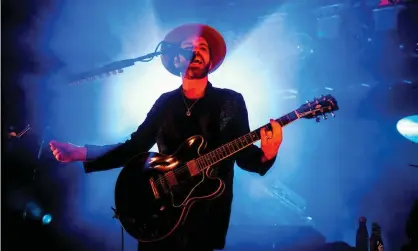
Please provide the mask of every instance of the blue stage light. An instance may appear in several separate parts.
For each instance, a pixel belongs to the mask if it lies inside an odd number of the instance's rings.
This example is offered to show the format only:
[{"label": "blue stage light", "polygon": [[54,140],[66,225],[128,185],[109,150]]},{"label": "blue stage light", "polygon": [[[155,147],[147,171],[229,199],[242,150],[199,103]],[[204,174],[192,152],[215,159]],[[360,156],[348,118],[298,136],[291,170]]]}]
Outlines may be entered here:
[{"label": "blue stage light", "polygon": [[400,134],[409,140],[415,143],[418,143],[418,115],[412,115],[414,116],[409,116],[402,119],[398,121],[397,125],[397,129]]},{"label": "blue stage light", "polygon": [[43,216],[42,219],[42,224],[45,225],[49,224],[52,220],[52,216],[49,214],[47,214]]}]

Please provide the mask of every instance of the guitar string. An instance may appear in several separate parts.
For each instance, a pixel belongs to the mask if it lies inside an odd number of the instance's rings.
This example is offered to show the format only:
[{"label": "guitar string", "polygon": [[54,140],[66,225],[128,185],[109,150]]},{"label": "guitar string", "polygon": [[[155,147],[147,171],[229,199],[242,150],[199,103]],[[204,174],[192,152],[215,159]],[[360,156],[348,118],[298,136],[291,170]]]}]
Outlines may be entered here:
[{"label": "guitar string", "polygon": [[[219,148],[220,149],[237,141],[236,143],[243,142],[239,139],[247,137],[245,136],[252,136],[249,134],[255,134],[255,138],[256,140],[251,139],[254,141],[250,143],[246,142],[244,143],[248,143],[243,147],[239,147],[240,149],[235,151],[230,154],[228,154],[224,155],[227,157],[222,157],[218,160],[213,161],[210,157],[209,161],[202,156],[194,160],[201,162],[200,161],[203,159],[210,163],[211,164],[205,167],[201,170],[199,171],[202,171],[211,166],[226,158],[231,156],[236,153],[247,147],[260,139],[257,134],[254,133],[256,132],[251,132],[243,136],[228,143],[223,145],[217,149],[210,152],[203,156],[208,155],[214,152],[216,157],[216,150],[217,152]],[[155,180],[155,182],[161,184],[162,186],[162,181],[166,179],[165,175],[174,176],[175,178],[175,174],[184,171],[188,169],[187,165],[185,165],[177,169],[172,171],[165,174],[161,177]],[[212,163],[209,162],[214,162]]]},{"label": "guitar string", "polygon": [[[209,162],[214,162],[202,169],[201,171],[202,171],[207,168],[230,156],[254,143],[255,142],[260,140],[261,139],[255,131],[252,131],[230,142],[225,144],[214,150],[196,159],[197,161],[202,158],[205,159],[203,156],[208,155],[214,152],[216,157],[216,151],[235,142],[238,143],[242,143],[244,139],[245,141],[243,142],[247,143],[247,138],[245,137],[249,136],[252,141],[252,142],[238,150],[233,152],[234,153],[229,154],[228,153],[226,157],[221,157],[219,160],[213,161],[209,158]],[[276,120],[277,121],[282,125],[280,126],[284,126],[298,119],[299,119],[298,112],[297,114],[296,110]],[[173,170],[172,172],[168,172],[160,177],[154,182],[159,183],[162,185],[162,180],[167,180],[165,175],[168,173],[169,176],[175,176],[176,173],[182,172],[189,168],[185,165],[177,169]],[[292,120],[289,116],[290,114],[295,115],[297,116]],[[286,122],[284,119],[285,117],[287,120]],[[268,127],[269,124],[264,125]],[[252,136],[254,136],[254,140],[253,138]]]}]

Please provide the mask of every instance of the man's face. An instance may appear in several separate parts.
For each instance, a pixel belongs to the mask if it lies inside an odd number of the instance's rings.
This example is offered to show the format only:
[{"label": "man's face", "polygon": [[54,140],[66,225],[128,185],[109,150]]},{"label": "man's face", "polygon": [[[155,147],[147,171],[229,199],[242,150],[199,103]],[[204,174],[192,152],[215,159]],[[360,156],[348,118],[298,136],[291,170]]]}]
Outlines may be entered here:
[{"label": "man's face", "polygon": [[210,52],[209,47],[207,42],[204,38],[196,36],[192,36],[185,39],[181,44],[181,48],[188,50],[193,51],[196,56],[194,61],[190,62],[186,59],[185,59],[183,55],[180,55],[175,58],[175,67],[179,69],[185,69],[182,72],[184,77],[188,79],[199,79],[203,78],[207,76],[211,66],[210,57]]}]

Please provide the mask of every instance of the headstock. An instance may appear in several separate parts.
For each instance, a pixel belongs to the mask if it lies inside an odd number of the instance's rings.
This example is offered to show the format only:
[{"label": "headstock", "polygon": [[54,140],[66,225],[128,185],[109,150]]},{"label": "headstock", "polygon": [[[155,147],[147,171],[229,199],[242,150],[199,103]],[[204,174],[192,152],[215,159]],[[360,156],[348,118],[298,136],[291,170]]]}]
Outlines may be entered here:
[{"label": "headstock", "polygon": [[334,118],[335,116],[336,115],[332,112],[339,110],[339,108],[336,99],[331,95],[327,95],[325,96],[321,96],[320,98],[316,98],[315,97],[313,101],[306,101],[306,103],[296,110],[301,118],[305,118],[310,119],[315,118],[317,122],[320,122],[321,118],[321,117],[326,120],[328,118],[327,114],[331,114]]}]

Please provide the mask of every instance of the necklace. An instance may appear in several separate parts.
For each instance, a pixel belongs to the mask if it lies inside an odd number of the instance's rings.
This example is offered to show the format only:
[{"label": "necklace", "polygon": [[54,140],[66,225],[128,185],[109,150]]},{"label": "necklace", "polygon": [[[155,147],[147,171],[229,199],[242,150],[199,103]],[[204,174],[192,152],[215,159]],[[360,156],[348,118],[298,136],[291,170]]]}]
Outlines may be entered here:
[{"label": "necklace", "polygon": [[195,100],[190,107],[188,106],[184,95],[183,96],[183,100],[186,107],[186,116],[190,117],[191,115],[191,110],[193,107],[197,102],[198,100],[199,102],[199,99]]}]

